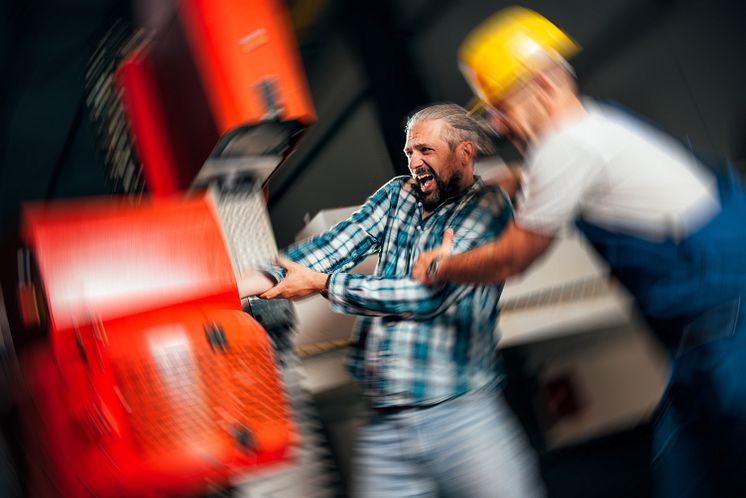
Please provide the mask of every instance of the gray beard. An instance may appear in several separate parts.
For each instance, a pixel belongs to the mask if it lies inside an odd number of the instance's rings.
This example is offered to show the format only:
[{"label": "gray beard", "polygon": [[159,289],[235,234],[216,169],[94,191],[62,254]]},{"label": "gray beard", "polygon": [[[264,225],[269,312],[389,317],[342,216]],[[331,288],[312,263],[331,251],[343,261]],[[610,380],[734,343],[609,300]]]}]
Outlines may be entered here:
[{"label": "gray beard", "polygon": [[459,186],[463,177],[461,171],[456,171],[446,183],[437,175],[431,171],[436,182],[437,188],[432,192],[428,194],[424,194],[420,189],[418,183],[415,183],[424,207],[426,211],[432,211],[444,201],[460,192]]}]

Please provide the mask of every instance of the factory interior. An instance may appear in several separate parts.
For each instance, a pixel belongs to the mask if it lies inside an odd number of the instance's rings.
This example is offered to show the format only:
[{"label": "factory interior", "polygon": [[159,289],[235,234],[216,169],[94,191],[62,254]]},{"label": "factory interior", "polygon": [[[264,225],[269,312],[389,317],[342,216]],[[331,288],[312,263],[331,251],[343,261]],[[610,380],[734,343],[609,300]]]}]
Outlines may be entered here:
[{"label": "factory interior", "polygon": [[[89,235],[68,228],[58,245],[52,224],[74,214],[49,215],[42,203],[149,197],[151,178],[133,180],[112,170],[122,146],[111,124],[126,118],[95,113],[105,70],[95,66],[107,44],[117,47],[116,63],[137,43],[157,43],[178,24],[180,4],[210,5],[192,0],[12,0],[3,4],[0,20],[0,86],[0,285],[0,368],[1,386],[0,496],[136,496],[349,497],[355,439],[368,410],[362,391],[345,370],[345,358],[356,316],[334,313],[320,294],[264,311],[259,299],[245,305],[269,333],[279,367],[279,387],[287,397],[294,452],[283,464],[251,464],[212,487],[127,495],[103,478],[89,480],[87,494],[67,494],[48,469],[59,453],[44,464],[34,457],[44,452],[43,429],[38,441],[28,442],[26,435],[35,420],[17,398],[17,375],[41,360],[23,354],[46,341],[43,331],[27,332],[20,268],[19,241],[32,237],[42,278],[58,292],[82,296],[86,291],[54,279],[54,266]],[[241,4],[240,16],[282,17],[271,29],[287,29],[289,43],[277,52],[307,96],[294,113],[287,143],[271,148],[283,128],[249,136],[244,144],[222,124],[206,130],[212,147],[270,151],[275,161],[251,166],[261,180],[248,198],[216,193],[217,211],[194,200],[185,209],[195,217],[218,215],[231,258],[209,264],[239,267],[235,260],[269,254],[324,231],[350,216],[376,190],[396,175],[410,175],[403,149],[405,120],[414,110],[435,101],[473,105],[473,93],[458,70],[457,47],[476,24],[512,2],[465,0],[346,1],[342,0],[220,0],[221,7]],[[640,316],[631,297],[581,235],[569,233],[524,275],[507,280],[500,299],[497,329],[505,373],[504,394],[536,453],[546,496],[553,498],[651,497],[651,421],[668,378],[668,358]],[[522,5],[542,13],[571,35],[584,49],[572,62],[582,94],[622,105],[708,156],[727,159],[743,177],[746,172],[746,3],[728,0],[574,0],[566,2],[527,0]],[[168,66],[165,47],[154,63],[169,124],[201,119],[207,111],[194,101],[177,64]],[[124,241],[113,253],[134,261],[126,252],[128,234],[168,227],[168,214],[129,228],[119,224],[130,211],[94,227],[109,244]],[[508,142],[496,141],[497,155],[478,159],[476,169],[484,179],[494,175],[520,155]],[[64,309],[70,310],[72,327],[78,330],[74,298],[48,290],[49,309],[60,331]],[[117,287],[117,261],[95,261],[95,283]],[[186,244],[163,242],[160,251],[186,251],[184,258],[209,256]],[[210,168],[190,188],[190,193],[217,188]],[[174,232],[188,237],[191,221],[176,214]],[[264,312],[271,322],[280,315],[292,323],[277,325],[279,332],[259,319]],[[76,467],[74,453],[58,441],[67,467]],[[371,255],[354,272],[372,273],[377,257]],[[246,256],[240,244],[245,240],[258,240]],[[118,317],[107,332],[127,325]],[[235,285],[231,277],[221,283],[215,278],[211,285]],[[185,133],[200,133],[200,123],[189,128]],[[204,164],[220,163],[214,152]],[[77,334],[77,349],[88,346]],[[129,251],[137,252],[139,242],[131,241]],[[219,336],[209,347],[221,349]],[[80,468],[95,468],[88,459]]]}]

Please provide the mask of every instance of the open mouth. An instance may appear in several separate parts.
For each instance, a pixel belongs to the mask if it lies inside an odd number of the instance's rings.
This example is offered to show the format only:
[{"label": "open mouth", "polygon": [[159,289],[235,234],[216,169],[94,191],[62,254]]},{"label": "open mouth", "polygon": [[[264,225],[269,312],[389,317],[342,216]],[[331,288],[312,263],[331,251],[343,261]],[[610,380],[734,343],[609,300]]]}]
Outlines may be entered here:
[{"label": "open mouth", "polygon": [[432,191],[436,188],[437,184],[434,175],[426,173],[421,175],[417,175],[415,178],[419,185],[420,189],[423,193],[428,193]]}]

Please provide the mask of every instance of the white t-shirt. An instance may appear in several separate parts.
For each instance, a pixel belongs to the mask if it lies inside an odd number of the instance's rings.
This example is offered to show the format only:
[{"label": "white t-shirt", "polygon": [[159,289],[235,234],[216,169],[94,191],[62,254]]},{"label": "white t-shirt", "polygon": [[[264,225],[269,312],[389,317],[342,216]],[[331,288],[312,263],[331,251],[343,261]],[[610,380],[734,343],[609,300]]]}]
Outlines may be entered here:
[{"label": "white t-shirt", "polygon": [[519,226],[538,233],[556,234],[579,216],[604,228],[656,240],[670,236],[678,238],[694,231],[713,216],[719,209],[714,176],[702,167],[687,149],[671,138],[620,111],[589,101],[583,101],[588,114],[569,118],[547,133],[537,145],[529,149],[526,158],[526,181],[517,205],[516,221]]}]

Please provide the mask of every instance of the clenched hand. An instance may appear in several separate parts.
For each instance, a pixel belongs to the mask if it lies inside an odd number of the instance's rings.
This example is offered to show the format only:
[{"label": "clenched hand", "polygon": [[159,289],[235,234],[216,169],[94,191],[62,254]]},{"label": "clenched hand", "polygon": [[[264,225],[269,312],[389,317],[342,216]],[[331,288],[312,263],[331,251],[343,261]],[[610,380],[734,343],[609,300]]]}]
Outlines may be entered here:
[{"label": "clenched hand", "polygon": [[443,258],[450,255],[452,250],[453,230],[447,229],[444,234],[442,243],[440,247],[421,253],[415,263],[411,277],[425,284],[435,283],[428,271],[432,262]]},{"label": "clenched hand", "polygon": [[277,257],[274,263],[278,266],[285,268],[287,272],[284,279],[273,287],[258,296],[263,299],[274,299],[278,298],[289,299],[297,299],[308,296],[315,293],[319,293],[323,291],[326,283],[327,275],[323,273],[319,273],[292,261],[281,257]]}]

